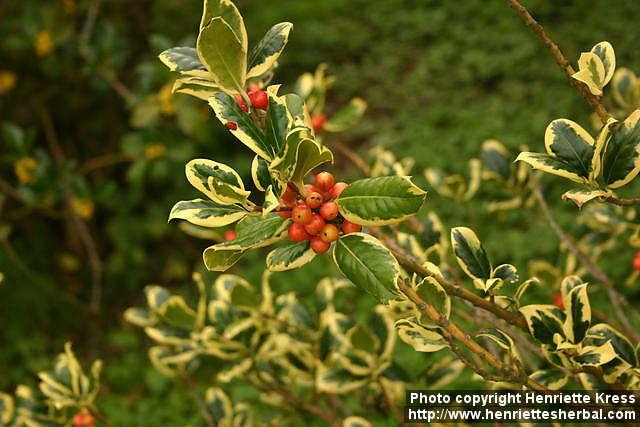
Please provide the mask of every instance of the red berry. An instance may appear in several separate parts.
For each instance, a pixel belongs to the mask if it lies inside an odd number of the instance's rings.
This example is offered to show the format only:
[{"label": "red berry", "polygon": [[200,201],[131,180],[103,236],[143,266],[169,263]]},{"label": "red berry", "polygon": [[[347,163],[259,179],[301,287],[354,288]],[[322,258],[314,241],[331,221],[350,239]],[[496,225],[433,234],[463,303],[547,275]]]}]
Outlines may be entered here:
[{"label": "red berry", "polygon": [[292,214],[292,212],[289,208],[288,210],[281,210],[277,212],[278,216],[282,218],[291,218]]},{"label": "red berry", "polygon": [[325,225],[325,222],[323,218],[318,214],[313,214],[311,219],[309,223],[305,225],[305,229],[308,233],[312,235],[316,235],[320,233]]},{"label": "red berry", "polygon": [[224,240],[227,241],[235,240],[237,238],[237,234],[235,230],[227,230],[224,234]]},{"label": "red berry", "polygon": [[318,236],[316,236],[311,239],[310,246],[315,253],[317,254],[321,254],[325,252],[330,248],[331,244],[322,240],[322,238]]},{"label": "red berry", "polygon": [[640,271],[640,252],[637,252],[632,262],[632,268],[635,270]]},{"label": "red berry", "polygon": [[335,199],[339,197],[340,195],[348,186],[349,185],[344,182],[338,182],[332,187],[330,191],[330,195],[331,199]]},{"label": "red berry", "polygon": [[336,203],[329,201],[331,202],[324,203],[320,208],[319,212],[322,217],[326,220],[329,221],[335,219],[338,215],[338,207]]},{"label": "red berry", "polygon": [[345,235],[346,234],[357,232],[361,232],[362,226],[351,222],[346,220],[341,224],[341,228]]},{"label": "red berry", "polygon": [[237,123],[233,121],[230,121],[226,123],[226,127],[230,129],[231,130],[236,130],[238,126],[237,127]]},{"label": "red berry", "polygon": [[325,123],[327,122],[327,118],[326,115],[322,114],[317,114],[319,115],[314,115],[311,120],[312,122],[312,126],[315,133],[319,132],[320,131],[324,128]]},{"label": "red berry", "polygon": [[236,95],[234,98],[235,102],[240,106],[243,112],[247,112],[248,110],[247,104],[241,95]]},{"label": "red berry", "polygon": [[308,224],[311,220],[313,214],[310,208],[305,204],[297,204],[292,210],[292,218],[294,222],[304,225]]},{"label": "red berry", "polygon": [[333,186],[334,186],[335,180],[332,174],[328,172],[324,171],[316,175],[315,180],[315,187],[322,192],[330,191]]},{"label": "red berry", "polygon": [[300,242],[305,241],[310,239],[312,237],[306,231],[303,225],[299,223],[292,223],[288,230],[288,235],[291,240],[295,242]]},{"label": "red berry", "polygon": [[287,187],[282,195],[282,198],[287,200],[294,201],[296,200],[298,193],[296,190],[289,186],[287,186]]},{"label": "red berry", "polygon": [[312,192],[307,195],[306,199],[306,203],[311,209],[315,209],[319,208],[322,204],[323,200],[323,198],[321,194],[317,192]]},{"label": "red berry", "polygon": [[74,416],[73,423],[74,427],[93,427],[95,424],[95,419],[93,415],[88,412],[79,412]]},{"label": "red berry", "polygon": [[552,300],[553,302],[558,308],[563,309],[564,309],[564,304],[563,299],[561,294],[556,292],[552,294]]},{"label": "red berry", "polygon": [[248,94],[251,103],[254,107],[258,109],[267,110],[269,103],[268,94],[264,91],[259,90],[257,91],[253,91]]},{"label": "red berry", "polygon": [[323,241],[331,243],[339,238],[339,230],[335,225],[331,224],[326,224],[323,228],[320,235]]}]

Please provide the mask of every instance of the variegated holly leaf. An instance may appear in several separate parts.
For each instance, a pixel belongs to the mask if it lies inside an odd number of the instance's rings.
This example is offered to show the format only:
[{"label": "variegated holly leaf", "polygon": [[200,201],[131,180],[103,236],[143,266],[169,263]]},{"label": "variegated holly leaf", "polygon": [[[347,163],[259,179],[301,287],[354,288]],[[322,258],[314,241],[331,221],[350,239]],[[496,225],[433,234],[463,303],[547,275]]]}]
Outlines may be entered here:
[{"label": "variegated holly leaf", "polygon": [[250,193],[249,191],[245,190],[243,182],[240,176],[233,168],[221,163],[206,159],[194,159],[187,163],[185,167],[185,172],[188,182],[212,200],[219,204],[226,205],[245,202]]},{"label": "variegated holly leaf", "polygon": [[288,109],[284,97],[280,97],[277,93],[280,85],[272,85],[267,88],[267,92],[269,99],[269,106],[267,110],[267,115],[265,128],[266,144],[276,156],[282,156],[285,150],[287,134],[294,127],[293,118]]},{"label": "variegated holly leaf", "polygon": [[361,289],[375,297],[377,301],[385,303],[396,297],[395,292],[396,283],[400,273],[400,266],[389,250],[379,241],[369,234],[361,233],[351,233],[340,238],[334,243],[333,258],[335,263],[344,276]]},{"label": "variegated holly leaf", "polygon": [[183,351],[177,351],[165,346],[154,346],[149,349],[148,353],[150,361],[154,368],[164,375],[171,377],[174,377],[179,371],[184,371],[187,365],[195,360],[198,355],[197,351],[191,349]]},{"label": "variegated holly leaf", "polygon": [[264,159],[270,161],[273,157],[275,153],[275,148],[270,146],[263,131],[259,128],[249,115],[243,111],[241,107],[237,104],[233,97],[225,93],[218,92],[208,102],[215,112],[218,119],[225,125],[229,123],[235,123],[236,129],[229,129],[232,134],[250,149]]},{"label": "variegated holly leaf", "polygon": [[592,47],[591,52],[592,53],[599,57],[603,65],[604,69],[603,87],[607,85],[612,78],[614,74],[616,66],[616,61],[614,49],[610,43],[606,41],[602,41]]},{"label": "variegated holly leaf", "polygon": [[219,16],[212,19],[201,28],[196,45],[196,49],[200,59],[212,76],[214,81],[224,90],[229,92],[240,93],[244,91],[247,67],[247,49],[226,20]]},{"label": "variegated holly leaf", "polygon": [[9,425],[14,416],[15,408],[15,402],[12,396],[8,394],[0,392],[0,422],[4,425]]},{"label": "variegated holly leaf", "polygon": [[159,58],[171,71],[183,73],[194,71],[199,71],[200,73],[195,74],[208,74],[206,69],[199,58],[196,49],[191,47],[173,47],[160,53]]},{"label": "variegated holly leaf", "polygon": [[343,108],[331,116],[322,129],[328,132],[342,132],[360,121],[365,112],[368,104],[363,100],[359,98],[353,98],[347,106]]},{"label": "variegated holly leaf", "polygon": [[294,25],[286,21],[273,26],[250,52],[248,60],[248,70],[247,78],[251,78],[258,77],[264,74],[272,68],[281,54],[288,41],[289,34]]},{"label": "variegated holly leaf", "polygon": [[520,313],[524,316],[531,334],[536,340],[545,345],[550,346],[556,346],[558,339],[562,342],[565,338],[564,334],[563,321],[560,317],[561,313],[554,305],[527,305],[519,309]]},{"label": "variegated holly leaf", "polygon": [[580,208],[586,203],[590,201],[595,199],[609,196],[612,194],[610,191],[602,190],[576,189],[565,192],[562,196],[562,200],[568,200],[572,202]]},{"label": "variegated holly leaf", "polygon": [[619,331],[608,324],[604,323],[600,323],[591,327],[587,332],[587,336],[584,342],[585,345],[598,346],[605,344],[605,343],[610,341],[617,355],[631,366],[638,366],[638,357],[630,340]]},{"label": "variegated holly leaf", "polygon": [[598,182],[604,187],[611,189],[616,189],[624,186],[631,182],[640,172],[640,110],[636,110],[621,123],[611,122],[603,128],[597,142],[595,157],[599,167]]},{"label": "variegated holly leaf", "polygon": [[[216,93],[221,91],[221,89],[211,81],[193,77],[189,77],[187,78],[177,79],[174,83],[172,90],[173,93],[180,93],[196,97],[197,98],[206,101]],[[211,83],[212,85],[204,84],[206,83]]]},{"label": "variegated holly leaf", "polygon": [[611,361],[616,357],[616,353],[610,341],[608,341],[604,344],[599,346],[583,346],[579,351],[577,355],[572,357],[573,362],[581,366],[601,366]]},{"label": "variegated holly leaf", "polygon": [[231,425],[233,414],[233,409],[231,401],[224,391],[222,389],[215,387],[206,389],[204,401],[208,412],[211,416],[212,421],[216,425]]},{"label": "variegated holly leaf", "polygon": [[368,377],[363,378],[355,376],[345,368],[338,365],[334,366],[327,366],[321,363],[316,370],[316,386],[319,391],[336,394],[342,394],[349,393],[367,384],[369,380]]},{"label": "variegated holly leaf", "polygon": [[194,327],[196,318],[196,313],[192,308],[188,306],[184,299],[180,296],[176,295],[172,295],[159,306],[154,312],[154,314],[163,320],[167,324],[173,327],[186,329],[189,330]]},{"label": "variegated holly leaf", "polygon": [[606,70],[601,58],[593,52],[583,52],[578,61],[578,71],[571,76],[573,78],[585,84],[593,95],[600,96],[603,94],[602,90],[605,85]]},{"label": "variegated holly leaf", "polygon": [[487,253],[474,231],[466,227],[456,227],[451,230],[451,242],[454,253],[461,268],[469,277],[483,281],[491,279],[492,268]]},{"label": "variegated holly leaf", "polygon": [[402,176],[390,176],[386,177],[371,178],[359,180],[350,184],[335,201],[339,208],[341,214],[348,220],[354,223],[369,226],[375,226],[386,225],[400,222],[417,213],[424,202],[426,193],[412,182],[410,177]]},{"label": "variegated holly leaf", "polygon": [[540,280],[536,277],[532,277],[519,285],[514,294],[514,300],[517,308],[520,308],[522,305],[521,301],[523,296],[528,288],[532,285],[540,285]]},{"label": "variegated holly leaf", "polygon": [[626,68],[619,68],[614,74],[612,82],[612,90],[613,96],[617,103],[625,109],[635,108],[638,104],[638,99],[640,95],[640,86],[637,78],[634,72]]},{"label": "variegated holly leaf", "polygon": [[545,145],[547,154],[524,152],[519,155],[516,161],[523,161],[535,169],[566,178],[583,184],[588,182],[592,169],[592,160],[594,156],[594,140],[581,126],[574,122],[566,119],[558,119],[551,122],[545,131]]},{"label": "variegated holly leaf", "polygon": [[503,144],[496,140],[486,140],[482,146],[482,161],[483,161],[485,176],[492,178],[498,178],[506,181],[510,178],[512,171],[512,159],[510,153]]},{"label": "variegated holly leaf", "polygon": [[588,284],[584,283],[574,287],[568,292],[563,295],[563,300],[566,317],[564,324],[565,335],[568,340],[575,344],[582,342],[586,335],[591,323],[591,311],[590,304],[586,288]]},{"label": "variegated holly leaf", "polygon": [[207,26],[213,18],[221,17],[229,26],[242,47],[243,51],[246,53],[248,48],[248,39],[246,29],[241,14],[231,0],[205,0],[199,28],[201,30]]},{"label": "variegated holly leaf", "polygon": [[502,330],[495,328],[488,328],[480,331],[474,336],[477,338],[485,338],[491,341],[507,352],[511,358],[521,361],[521,357],[519,352],[512,338]]},{"label": "variegated holly leaf", "polygon": [[[427,302],[435,308],[440,315],[448,319],[451,313],[451,298],[434,277],[426,277],[416,284],[415,289],[416,293],[420,296],[422,300]],[[418,318],[421,324],[436,327],[427,317],[419,313]]]},{"label": "variegated holly leaf", "polygon": [[545,387],[550,390],[559,390],[566,385],[569,379],[569,375],[564,371],[557,369],[545,369],[543,370],[539,370],[532,373],[529,378],[539,383]]},{"label": "variegated holly leaf", "polygon": [[176,219],[183,219],[195,225],[212,228],[225,226],[236,222],[247,216],[248,212],[243,208],[237,205],[220,205],[210,200],[197,199],[186,201],[181,201],[175,204],[169,216],[169,220]]},{"label": "variegated holly leaf", "polygon": [[275,249],[268,254],[266,260],[266,264],[269,271],[275,272],[296,269],[308,263],[315,257],[315,253],[310,247],[308,241],[296,243],[291,243],[285,246]]},{"label": "variegated holly leaf", "polygon": [[412,347],[415,351],[422,352],[434,352],[442,349],[448,347],[448,344],[440,333],[434,330],[425,327],[415,321],[408,319],[401,319],[396,322],[395,326],[397,330],[399,338],[404,342]]},{"label": "variegated holly leaf", "polygon": [[270,171],[278,177],[281,181],[286,182],[290,181],[302,188],[304,184],[303,179],[315,168],[322,164],[329,162],[333,162],[333,155],[331,151],[312,138],[307,128],[296,127],[287,134],[285,148],[284,152],[273,161],[270,165]]},{"label": "variegated holly leaf", "polygon": [[225,271],[239,260],[246,250],[268,246],[285,238],[290,220],[274,216],[265,217],[251,220],[247,225],[241,225],[246,219],[240,222],[236,228],[237,238],[233,240],[224,242],[209,247],[203,252],[203,257],[205,265],[209,270],[218,271]]},{"label": "variegated holly leaf", "polygon": [[145,308],[131,307],[126,310],[123,315],[126,321],[140,327],[146,327],[153,326],[159,321],[158,317],[151,311]]}]

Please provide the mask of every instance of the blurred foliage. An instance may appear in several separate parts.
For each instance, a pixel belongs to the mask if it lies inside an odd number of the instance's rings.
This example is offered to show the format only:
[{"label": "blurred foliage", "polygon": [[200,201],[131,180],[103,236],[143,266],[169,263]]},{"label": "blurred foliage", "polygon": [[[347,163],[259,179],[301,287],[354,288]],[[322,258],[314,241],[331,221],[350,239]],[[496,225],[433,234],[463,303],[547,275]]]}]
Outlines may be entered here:
[{"label": "blurred foliage", "polygon": [[[182,175],[185,162],[194,156],[211,157],[228,164],[243,151],[220,127],[205,104],[183,95],[169,96],[170,74],[155,56],[172,45],[194,45],[193,20],[200,16],[201,2],[181,0],[123,1],[28,0],[0,3],[0,148],[0,311],[0,389],[11,389],[49,367],[51,357],[70,339],[80,355],[103,357],[104,411],[115,425],[197,425],[190,396],[151,369],[138,334],[123,324],[121,311],[142,299],[142,287],[153,282],[194,292],[188,280],[191,270],[200,268],[201,244],[166,222],[170,206],[190,190]],[[458,2],[382,0],[269,1],[237,0],[246,21],[250,40],[257,40],[272,23],[285,19],[295,24],[277,79],[292,83],[324,61],[337,78],[325,109],[329,116],[353,97],[362,97],[370,104],[362,124],[348,132],[347,141],[366,149],[378,145],[392,150],[398,157],[413,156],[417,172],[431,166],[466,176],[468,164],[459,160],[477,157],[484,140],[496,137],[515,153],[521,145],[541,148],[545,126],[555,117],[570,117],[587,127],[590,113],[541,46],[503,2],[470,1]],[[563,265],[564,257],[550,228],[532,211],[485,212],[482,193],[463,205],[430,192],[429,208],[437,211],[445,227],[472,223],[498,262],[509,262],[525,270],[530,259],[544,259],[552,265]],[[613,42],[619,65],[638,71],[640,58],[635,57],[637,9],[635,1],[594,0],[587,8],[575,1],[531,0],[527,5],[571,58],[603,38]],[[313,293],[312,285],[330,269],[328,260],[318,259],[300,271],[277,275],[280,291],[295,290],[301,300]],[[554,178],[543,178],[558,218],[571,231],[583,230],[584,222],[574,220],[575,206],[561,204]],[[622,253],[604,261],[604,267],[618,281],[628,276],[633,253]],[[253,282],[259,282],[264,254],[249,254],[236,269]],[[407,352],[408,366],[430,366],[433,356]],[[354,311],[363,312],[374,304],[365,296],[352,302]],[[356,173],[346,160],[336,158],[345,175]],[[91,311],[91,303],[100,296],[100,309]],[[637,300],[637,286],[624,290]],[[249,179],[249,169],[239,172]]]}]

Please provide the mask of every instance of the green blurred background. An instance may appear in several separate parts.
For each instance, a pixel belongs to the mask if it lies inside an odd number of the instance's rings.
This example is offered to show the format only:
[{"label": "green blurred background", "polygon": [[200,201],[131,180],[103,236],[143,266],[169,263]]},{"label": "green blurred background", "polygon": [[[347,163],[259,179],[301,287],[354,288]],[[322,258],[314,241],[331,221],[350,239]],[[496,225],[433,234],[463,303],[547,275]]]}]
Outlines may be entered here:
[{"label": "green blurred background", "polygon": [[[170,96],[172,77],[155,57],[168,46],[193,45],[202,5],[199,0],[105,0],[100,3],[77,0],[25,0],[0,3],[0,178],[0,271],[5,276],[0,286],[0,389],[7,390],[21,382],[32,383],[34,372],[47,368],[66,340],[73,340],[77,352],[84,359],[100,356],[105,360],[105,392],[100,404],[115,425],[195,425],[199,422],[190,397],[170,380],[154,372],[146,358],[147,339],[122,321],[123,310],[142,301],[144,286],[152,282],[192,291],[190,273],[201,268],[201,251],[208,243],[186,235],[166,219],[173,202],[196,194],[184,180],[183,163],[194,157],[208,157],[232,165],[247,177],[251,158],[241,144],[232,142],[206,104],[183,95]],[[523,144],[541,152],[545,127],[553,118],[568,117],[590,128],[589,111],[544,49],[503,0],[432,1],[424,0],[238,0],[251,40],[255,42],[274,22],[292,21],[295,26],[275,80],[290,86],[302,72],[313,71],[320,62],[328,62],[337,82],[329,98],[329,112],[359,95],[370,104],[363,122],[339,138],[364,153],[375,144],[391,149],[399,157],[414,156],[418,183],[425,185],[422,169],[435,166],[450,172],[467,173],[467,159],[477,155],[482,141],[494,137],[515,150]],[[525,3],[572,59],[602,39],[613,43],[619,65],[638,70],[640,62],[637,52],[640,6],[634,0],[591,0],[574,1],[532,0]],[[484,213],[481,199],[462,205],[431,193],[425,209],[437,211],[446,226],[470,225],[476,229],[497,262],[512,262],[525,272],[529,259],[542,258],[554,264],[558,259],[557,240],[537,213],[513,212],[497,216]],[[324,256],[299,271],[275,275],[276,286],[309,295],[316,280],[333,270]],[[576,230],[575,208],[558,201],[567,184],[552,178],[544,178],[555,211],[569,229]],[[262,272],[264,253],[255,253],[233,269],[256,282]],[[632,254],[624,252],[604,265],[616,277],[627,275]],[[336,174],[349,179],[357,176],[346,160],[337,155]],[[366,295],[353,308],[366,311],[373,303]],[[89,309],[102,289],[97,314]],[[73,222],[79,216],[87,227]],[[97,254],[90,263],[92,245]]]}]

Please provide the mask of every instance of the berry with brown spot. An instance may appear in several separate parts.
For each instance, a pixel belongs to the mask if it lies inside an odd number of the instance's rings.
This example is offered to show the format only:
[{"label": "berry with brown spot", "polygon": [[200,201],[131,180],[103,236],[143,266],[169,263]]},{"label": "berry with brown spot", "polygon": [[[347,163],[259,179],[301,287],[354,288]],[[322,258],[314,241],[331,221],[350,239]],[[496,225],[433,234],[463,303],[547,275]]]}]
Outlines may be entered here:
[{"label": "berry with brown spot", "polygon": [[334,177],[330,172],[323,171],[315,176],[315,187],[321,192],[329,192],[334,185],[335,181]]},{"label": "berry with brown spot", "polygon": [[315,253],[317,254],[321,254],[325,252],[330,248],[331,244],[327,242],[325,242],[320,236],[316,236],[311,239],[310,246]]},{"label": "berry with brown spot", "polygon": [[339,230],[335,225],[331,224],[326,224],[323,228],[320,235],[323,241],[331,243],[339,238]]},{"label": "berry with brown spot", "polygon": [[292,210],[292,218],[294,222],[304,225],[308,224],[311,220],[313,214],[310,208],[304,203],[297,204]]},{"label": "berry with brown spot", "polygon": [[306,198],[306,203],[311,209],[315,209],[319,208],[322,204],[323,203],[323,199],[322,195],[318,192],[313,192],[309,193]]},{"label": "berry with brown spot", "polygon": [[320,214],[325,220],[330,221],[336,218],[337,217],[339,212],[337,204],[334,202],[330,201],[323,204],[320,208],[319,212]]},{"label": "berry with brown spot", "polygon": [[325,225],[325,222],[323,218],[318,214],[313,214],[311,219],[309,223],[305,225],[305,229],[308,233],[312,235],[316,235],[320,233]]}]

